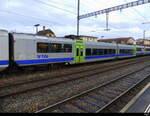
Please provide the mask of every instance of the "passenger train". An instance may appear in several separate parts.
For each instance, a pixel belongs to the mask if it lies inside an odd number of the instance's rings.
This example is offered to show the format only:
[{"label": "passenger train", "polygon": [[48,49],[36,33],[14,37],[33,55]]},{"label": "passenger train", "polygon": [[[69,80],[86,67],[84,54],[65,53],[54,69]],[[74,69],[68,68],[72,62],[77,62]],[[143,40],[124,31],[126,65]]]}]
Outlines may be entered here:
[{"label": "passenger train", "polygon": [[97,42],[89,42],[80,40],[76,40],[61,38],[55,38],[43,36],[38,36],[33,34],[15,33],[9,33],[8,31],[4,30],[0,30],[0,70],[3,70],[12,67],[16,66],[19,67],[34,66],[43,64],[47,64],[66,63],[73,64],[90,62],[106,60],[114,59],[119,58],[136,57],[134,56],[150,54],[150,47],[139,46],[135,45],[125,45],[109,43]]}]

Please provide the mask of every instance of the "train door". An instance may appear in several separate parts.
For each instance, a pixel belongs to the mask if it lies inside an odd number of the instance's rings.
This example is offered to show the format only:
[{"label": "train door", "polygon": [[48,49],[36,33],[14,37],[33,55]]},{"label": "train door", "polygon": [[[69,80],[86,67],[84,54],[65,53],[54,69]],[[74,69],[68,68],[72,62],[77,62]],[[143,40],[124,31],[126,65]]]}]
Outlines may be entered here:
[{"label": "train door", "polygon": [[77,63],[79,63],[84,62],[85,54],[85,46],[83,42],[84,41],[78,40],[76,40],[75,43],[75,49],[74,54],[75,58],[74,62]]},{"label": "train door", "polygon": [[135,44],[134,47],[134,53],[133,51],[135,57],[137,54],[137,48]]}]

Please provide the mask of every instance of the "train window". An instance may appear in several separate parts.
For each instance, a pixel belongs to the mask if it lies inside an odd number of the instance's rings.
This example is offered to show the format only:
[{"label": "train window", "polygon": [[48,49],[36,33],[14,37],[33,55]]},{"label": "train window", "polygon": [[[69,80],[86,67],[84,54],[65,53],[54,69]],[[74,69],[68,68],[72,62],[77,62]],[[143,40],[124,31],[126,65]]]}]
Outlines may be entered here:
[{"label": "train window", "polygon": [[147,48],[146,51],[150,51],[150,48]]},{"label": "train window", "polygon": [[116,50],[114,49],[93,49],[92,55],[102,55],[115,54]]},{"label": "train window", "polygon": [[115,54],[116,52],[116,50],[114,49],[104,49],[104,54],[107,55]]},{"label": "train window", "polygon": [[81,52],[80,56],[83,56],[83,48],[79,49],[81,50]]},{"label": "train window", "polygon": [[133,53],[133,50],[125,49],[120,49],[120,54],[128,54]]},{"label": "train window", "polygon": [[115,49],[110,49],[109,52],[111,54],[115,54]]},{"label": "train window", "polygon": [[121,49],[120,52],[120,54],[127,54],[127,50],[125,49]]},{"label": "train window", "polygon": [[99,55],[98,50],[99,49],[93,49],[92,55]]},{"label": "train window", "polygon": [[48,43],[37,43],[37,53],[48,53]]},{"label": "train window", "polygon": [[50,46],[50,51],[48,52],[52,53],[55,53],[62,52],[62,44],[55,43],[51,43],[49,44]]},{"label": "train window", "polygon": [[104,54],[104,50],[103,49],[99,49],[98,51],[99,55],[103,55]]},{"label": "train window", "polygon": [[138,48],[135,50],[139,51],[142,51],[142,48]]},{"label": "train window", "polygon": [[113,54],[113,50],[112,49],[108,49],[108,54]]},{"label": "train window", "polygon": [[120,49],[120,54],[124,54],[124,52],[125,54],[124,49]]},{"label": "train window", "polygon": [[86,50],[86,56],[91,56],[92,55],[91,50],[92,49],[88,48]]},{"label": "train window", "polygon": [[104,55],[107,55],[109,53],[108,49],[104,49]]},{"label": "train window", "polygon": [[72,52],[72,45],[70,44],[64,44],[64,52]]},{"label": "train window", "polygon": [[133,53],[135,51],[133,50],[129,50],[129,53]]},{"label": "train window", "polygon": [[76,52],[77,50],[76,56],[79,56],[79,48],[77,48],[77,49]]},{"label": "train window", "polygon": [[116,50],[114,48],[112,51],[112,54],[115,54],[116,52]]}]

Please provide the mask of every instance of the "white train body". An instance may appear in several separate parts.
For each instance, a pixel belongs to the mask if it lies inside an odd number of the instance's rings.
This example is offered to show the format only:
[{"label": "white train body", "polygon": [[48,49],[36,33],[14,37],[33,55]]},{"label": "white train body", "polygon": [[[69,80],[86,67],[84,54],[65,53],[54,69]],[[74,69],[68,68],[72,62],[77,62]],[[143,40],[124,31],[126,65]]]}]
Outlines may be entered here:
[{"label": "white train body", "polygon": [[3,30],[0,30],[0,70],[2,70],[8,67],[9,63],[9,40],[8,37],[9,39],[8,35],[9,36],[7,31]]},{"label": "white train body", "polygon": [[[14,33],[13,35],[15,43],[14,44],[14,60],[18,66],[22,66],[35,65],[44,64],[57,63],[70,62],[70,64],[73,60],[73,52],[72,51],[67,53],[65,52],[58,52],[50,51],[46,52],[42,51],[42,48],[38,50],[38,47],[47,47],[48,44],[48,51],[51,44],[63,45],[61,47],[67,44],[71,45],[72,49],[73,47],[73,42],[72,40],[58,39],[46,37],[31,35],[33,34],[18,34]],[[60,48],[62,49],[64,48]]]},{"label": "white train body", "polygon": [[121,58],[132,57],[140,55],[146,55],[150,54],[150,47],[139,46],[133,45],[126,45],[109,43],[97,42],[87,42],[79,40],[74,40],[62,38],[54,38],[50,37],[38,36],[33,34],[15,33],[8,33],[7,31],[1,30],[0,31],[0,70],[3,70],[8,67],[19,66],[17,67],[36,65],[46,64],[63,63],[68,63],[73,64],[99,61],[112,59]]}]

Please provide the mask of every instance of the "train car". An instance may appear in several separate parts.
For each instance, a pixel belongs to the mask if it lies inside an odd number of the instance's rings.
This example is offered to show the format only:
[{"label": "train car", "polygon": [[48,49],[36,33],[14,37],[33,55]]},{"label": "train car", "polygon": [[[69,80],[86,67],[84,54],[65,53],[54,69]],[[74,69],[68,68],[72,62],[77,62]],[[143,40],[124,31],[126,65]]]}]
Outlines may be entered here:
[{"label": "train car", "polygon": [[121,58],[132,57],[136,56],[136,49],[135,51],[136,47],[133,45],[127,45],[119,44],[117,45],[118,49],[117,47],[118,51],[118,55],[117,53],[118,58]]},{"label": "train car", "polygon": [[115,44],[100,42],[85,42],[85,54],[83,63],[84,62],[90,62],[99,61],[106,60],[115,59],[116,57],[117,48]]},{"label": "train car", "polygon": [[74,59],[73,52],[73,41],[67,39],[67,40],[59,38],[59,39],[52,38],[50,37],[38,36],[31,34],[16,33],[12,33],[13,40],[15,41],[13,45],[14,51],[14,62],[15,62],[17,66],[26,66],[35,65],[46,64],[63,63],[72,63]]},{"label": "train car", "polygon": [[0,70],[3,70],[7,68],[9,64],[9,36],[8,32],[4,30],[0,30]]},{"label": "train car", "polygon": [[145,47],[143,46],[136,45],[136,56],[146,55],[145,54]]},{"label": "train car", "polygon": [[7,31],[1,30],[0,31],[0,47],[1,45],[0,54],[0,70],[2,70],[8,67],[11,67],[15,66],[19,67],[30,66],[46,64],[47,65],[62,63],[63,64],[74,64],[99,61],[121,58],[134,57],[134,56],[150,54],[150,47],[139,46],[133,45],[126,45],[109,43],[99,42],[89,42],[81,40],[74,40],[62,38],[55,38],[43,36],[38,36],[33,34],[15,33],[8,33]]},{"label": "train car", "polygon": [[76,41],[75,44],[75,52],[76,50],[75,57],[75,63],[80,63],[89,62],[100,61],[114,59],[119,58],[123,58],[132,57],[136,56],[136,47],[133,45],[129,45],[115,44],[111,43],[97,42],[84,42],[80,40],[81,41]]},{"label": "train car", "polygon": [[150,47],[146,47],[145,45],[144,50],[145,55],[149,55],[150,53]]}]

